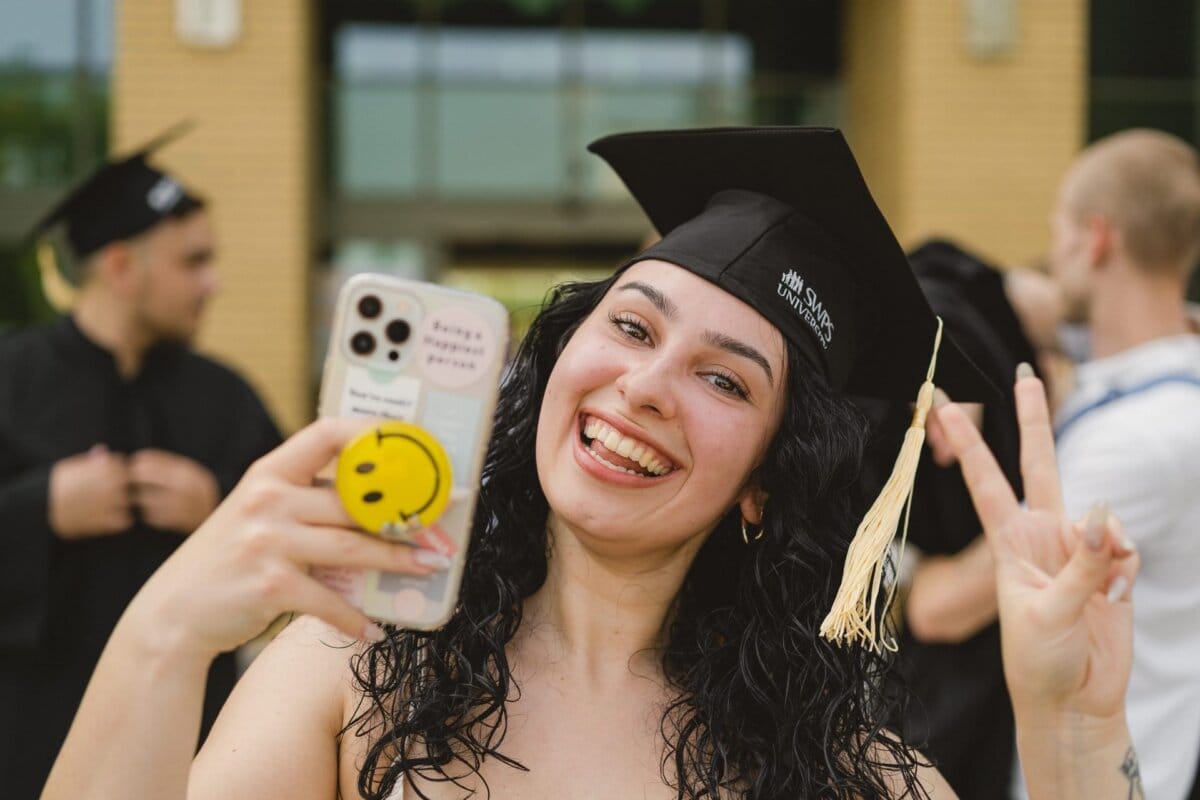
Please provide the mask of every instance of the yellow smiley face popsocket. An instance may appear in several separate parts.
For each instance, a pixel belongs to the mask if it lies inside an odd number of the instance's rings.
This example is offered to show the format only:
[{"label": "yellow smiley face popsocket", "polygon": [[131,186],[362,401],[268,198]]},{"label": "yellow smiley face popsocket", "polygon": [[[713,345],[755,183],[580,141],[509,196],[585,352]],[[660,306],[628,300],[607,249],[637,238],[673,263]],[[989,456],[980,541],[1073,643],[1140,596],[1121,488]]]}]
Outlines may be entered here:
[{"label": "yellow smiley face popsocket", "polygon": [[414,530],[430,525],[443,513],[449,501],[452,484],[451,464],[443,447],[429,432],[413,424],[401,422],[387,422],[373,427],[347,445],[339,456],[336,474],[336,490],[347,512],[364,530],[390,538],[399,538]]}]

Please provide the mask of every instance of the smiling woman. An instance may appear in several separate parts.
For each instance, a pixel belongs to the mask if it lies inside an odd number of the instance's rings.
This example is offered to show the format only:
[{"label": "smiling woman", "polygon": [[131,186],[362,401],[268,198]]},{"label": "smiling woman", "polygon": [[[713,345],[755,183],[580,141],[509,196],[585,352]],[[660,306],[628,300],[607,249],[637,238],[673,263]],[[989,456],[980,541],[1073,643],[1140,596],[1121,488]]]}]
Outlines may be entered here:
[{"label": "smiling woman", "polygon": [[[871,651],[838,647],[819,638],[818,629],[837,589],[840,564],[853,529],[852,500],[865,434],[863,420],[790,352],[779,332],[751,307],[677,265],[651,259],[632,265],[615,280],[561,287],[547,304],[517,356],[503,397],[481,500],[486,527],[477,531],[456,619],[437,633],[402,631],[367,650],[355,665],[357,683],[368,698],[350,729],[372,741],[354,789],[381,797],[403,780],[430,797],[462,796],[437,782],[447,776],[502,797],[560,797],[565,780],[573,795],[802,797],[831,779],[855,797],[890,796],[883,787],[915,779],[914,757],[892,740],[871,738],[885,660]],[[861,756],[829,767],[826,752],[869,752],[875,747],[895,749],[891,769]],[[660,474],[629,474],[627,463],[640,452]],[[743,540],[742,523],[763,527],[764,537],[752,547]],[[409,705],[390,712],[401,674]],[[520,771],[492,756],[497,751],[529,770]]]},{"label": "smiling woman", "polygon": [[[855,526],[866,423],[846,397],[853,390],[902,399],[932,394],[930,356],[940,330],[839,134],[829,130],[767,129],[640,134],[603,140],[594,146],[625,180],[665,238],[601,282],[563,285],[553,292],[525,338],[505,380],[488,451],[458,608],[439,631],[381,630],[307,575],[310,564],[359,565],[415,574],[431,572],[404,547],[356,536],[330,490],[312,487],[311,477],[360,427],[329,419],[303,431],[263,461],[135,601],[109,645],[45,797],[110,796],[451,798],[480,794],[504,798],[881,798],[953,795],[911,747],[885,731],[890,659],[873,636],[873,602],[840,635],[823,624],[836,597],[873,597],[878,590],[842,570],[849,549],[888,526]],[[1019,620],[1012,641],[1035,640],[1033,619],[1076,647],[1019,649],[1026,689],[1013,695],[1036,709],[1034,767],[1049,765],[1046,796],[1100,796],[1112,774],[1072,795],[1129,741],[1118,706],[1128,654],[1127,603],[1120,598],[1087,619],[1109,635],[1081,629],[1081,608],[1111,569],[1132,580],[1133,568],[1097,528],[1063,549],[1085,554],[1083,566],[1043,565],[1070,578],[1060,590],[1048,579],[1005,598],[1039,560],[1009,547],[1026,569],[1000,575],[1001,616]],[[285,609],[313,613],[337,628],[306,618],[289,629],[250,667],[188,775],[198,668]],[[1008,502],[973,428],[944,408],[947,437],[963,464],[990,537],[1017,530],[1045,536],[1071,530],[1057,514]],[[936,380],[962,399],[985,396],[989,387],[948,339],[938,354]],[[1044,413],[1031,426],[1040,481],[1056,485]],[[875,517],[899,516],[911,477],[899,469]],[[1104,653],[1116,670],[1097,670],[1088,642],[1116,643]],[[1087,736],[1047,737],[1082,714]],[[1056,614],[1020,605],[1050,592]],[[129,677],[147,664],[157,679],[147,688]]]}]

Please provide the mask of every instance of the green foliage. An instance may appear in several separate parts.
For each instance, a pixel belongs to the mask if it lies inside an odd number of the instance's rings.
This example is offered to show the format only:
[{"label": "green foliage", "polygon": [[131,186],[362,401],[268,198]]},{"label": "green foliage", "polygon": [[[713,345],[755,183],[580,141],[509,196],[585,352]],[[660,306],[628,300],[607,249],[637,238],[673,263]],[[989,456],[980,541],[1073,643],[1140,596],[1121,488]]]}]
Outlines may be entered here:
[{"label": "green foliage", "polygon": [[10,327],[22,326],[51,317],[55,313],[44,296],[41,287],[40,276],[32,248],[15,245],[0,246],[0,332]]},{"label": "green foliage", "polygon": [[[108,101],[107,76],[88,76],[85,91],[80,92],[75,73],[59,71],[53,72],[9,65],[0,68],[0,186],[18,188],[34,185],[61,184],[92,169],[106,151]],[[87,120],[95,136],[90,153],[83,154],[83,163],[77,163],[75,143],[80,120]]]},{"label": "green foliage", "polygon": [[[108,87],[106,75],[84,75],[85,85],[79,86],[80,76],[70,71],[47,71],[16,64],[0,65],[0,191],[19,192],[27,187],[69,184],[95,167],[107,150]],[[25,325],[50,317],[55,313],[44,295],[33,248],[20,241],[0,241],[0,329]],[[86,125],[95,135],[88,152],[80,153],[76,145],[81,123]]]}]

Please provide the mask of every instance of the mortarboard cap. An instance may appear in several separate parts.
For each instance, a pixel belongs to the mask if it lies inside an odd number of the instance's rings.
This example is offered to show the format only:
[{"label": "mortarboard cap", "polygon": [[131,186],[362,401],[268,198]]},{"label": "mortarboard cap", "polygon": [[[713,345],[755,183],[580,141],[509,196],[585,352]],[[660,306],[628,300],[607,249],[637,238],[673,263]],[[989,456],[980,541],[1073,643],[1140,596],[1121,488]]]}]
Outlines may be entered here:
[{"label": "mortarboard cap", "polygon": [[914,416],[890,478],[858,528],[848,551],[841,585],[820,633],[831,641],[880,647],[879,600],[889,603],[894,586],[881,595],[888,549],[902,520],[905,529],[935,381],[959,400],[990,400],[1000,396],[993,385],[943,333],[941,320],[932,312],[891,229],[874,202],[842,133],[830,128],[765,127],[701,129],[617,134],[595,141],[588,147],[611,165],[663,237],[621,268],[651,258],[676,264],[708,280],[750,305],[776,326],[791,345],[840,392],[891,399],[916,399]]},{"label": "mortarboard cap", "polygon": [[167,218],[183,216],[204,206],[203,200],[192,194],[174,178],[150,164],[147,160],[153,152],[190,130],[191,124],[186,122],[175,126],[131,155],[119,160],[107,162],[60,200],[32,229],[31,238],[41,237],[60,223],[64,225],[67,245],[75,258],[82,259],[110,243],[130,238],[148,230]]},{"label": "mortarboard cap", "polygon": [[[914,277],[902,249],[869,192],[848,145],[839,130],[825,128],[769,127],[704,129],[620,134],[602,138],[588,147],[611,165],[664,238],[629,262],[655,258],[677,264],[718,285],[757,309],[839,390],[851,394],[910,400],[924,379],[938,324]],[[941,345],[935,380],[958,400],[986,400],[998,396],[997,391],[949,339]]]}]

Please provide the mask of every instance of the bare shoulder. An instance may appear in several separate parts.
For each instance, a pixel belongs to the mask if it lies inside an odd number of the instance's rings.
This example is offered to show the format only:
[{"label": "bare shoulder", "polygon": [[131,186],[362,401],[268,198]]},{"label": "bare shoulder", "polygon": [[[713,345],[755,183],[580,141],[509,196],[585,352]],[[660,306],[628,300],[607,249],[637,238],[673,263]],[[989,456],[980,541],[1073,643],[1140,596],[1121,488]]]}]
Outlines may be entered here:
[{"label": "bare shoulder", "polygon": [[285,797],[330,800],[336,796],[339,752],[338,739],[351,690],[350,659],[362,646],[316,618],[302,617],[292,622],[263,650],[237,684],[192,767],[189,789],[189,799]]},{"label": "bare shoulder", "polygon": [[268,699],[273,697],[302,703],[309,712],[320,710],[322,719],[327,718],[335,732],[340,729],[345,702],[350,696],[352,658],[362,650],[363,642],[349,638],[327,623],[315,617],[304,615],[294,619],[281,631],[252,663],[238,684],[238,690],[258,690]]},{"label": "bare shoulder", "polygon": [[[958,796],[936,767],[929,765],[926,759],[926,765],[918,767],[918,781],[931,800],[958,800]],[[897,798],[909,797],[901,779],[897,776],[891,775],[889,779],[892,795]],[[876,745],[872,748],[875,755],[881,763],[895,763],[895,756],[887,747]],[[898,738],[894,733],[888,732],[886,735],[893,739]]]},{"label": "bare shoulder", "polygon": [[[263,651],[264,656],[274,651],[274,658],[302,658],[326,677],[332,677],[331,672],[346,677],[350,658],[360,650],[364,643],[348,637],[321,619],[308,615],[296,616]],[[261,662],[261,657],[251,664],[251,669]]]}]

